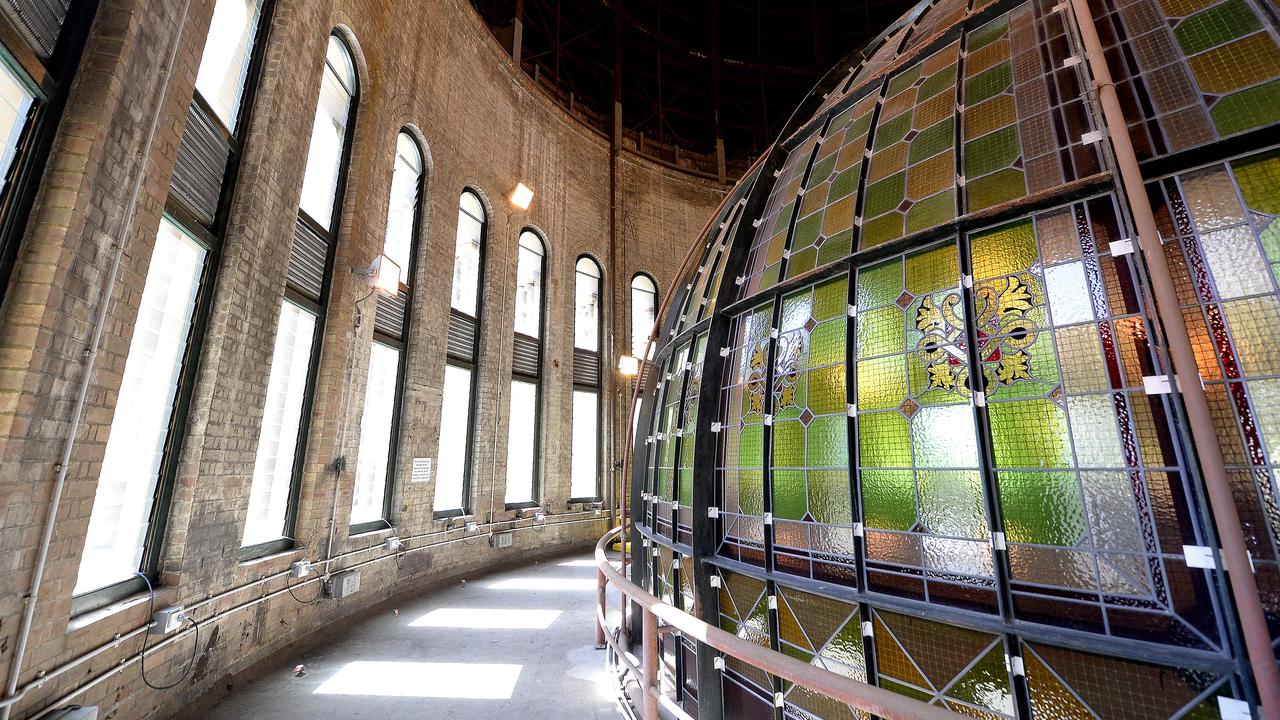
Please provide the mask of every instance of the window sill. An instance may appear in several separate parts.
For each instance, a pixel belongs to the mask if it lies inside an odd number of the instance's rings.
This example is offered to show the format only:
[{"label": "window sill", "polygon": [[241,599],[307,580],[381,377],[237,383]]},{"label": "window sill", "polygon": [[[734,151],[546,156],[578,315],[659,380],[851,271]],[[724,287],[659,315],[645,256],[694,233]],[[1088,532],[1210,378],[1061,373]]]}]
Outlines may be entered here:
[{"label": "window sill", "polygon": [[294,561],[302,559],[304,552],[304,548],[300,547],[293,548],[257,557],[248,558],[240,561],[237,566],[246,569],[257,569],[283,561],[284,567],[288,567]]},{"label": "window sill", "polygon": [[[90,630],[95,627],[119,621],[123,616],[138,611],[140,605],[148,605],[151,600],[151,593],[144,591],[121,599],[103,607],[72,616],[68,622],[67,631],[68,637]],[[155,607],[164,607],[172,604],[176,597],[176,590],[172,587],[158,587],[155,592]],[[150,618],[143,618],[144,623]]]},{"label": "window sill", "polygon": [[358,531],[353,533],[348,536],[350,540],[368,540],[375,539],[380,541],[388,537],[396,535],[395,527],[384,527],[375,529]]}]

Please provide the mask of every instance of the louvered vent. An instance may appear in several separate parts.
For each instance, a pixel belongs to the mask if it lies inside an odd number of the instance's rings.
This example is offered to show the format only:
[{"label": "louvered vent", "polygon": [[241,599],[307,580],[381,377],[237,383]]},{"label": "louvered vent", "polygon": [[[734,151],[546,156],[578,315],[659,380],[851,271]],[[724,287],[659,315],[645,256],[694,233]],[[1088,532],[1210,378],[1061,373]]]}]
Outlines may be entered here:
[{"label": "louvered vent", "polygon": [[408,295],[401,289],[394,298],[380,295],[377,298],[377,305],[375,313],[375,330],[389,336],[403,340]]},{"label": "louvered vent", "polygon": [[474,363],[477,334],[477,323],[476,319],[456,311],[451,311],[447,343],[448,353],[450,357]]},{"label": "louvered vent", "polygon": [[600,358],[597,352],[574,348],[573,379],[575,385],[594,387],[600,387]]},{"label": "louvered vent", "polygon": [[540,372],[541,348],[538,340],[517,333],[514,337],[514,345],[512,371],[515,374],[537,377]]},{"label": "louvered vent", "polygon": [[189,109],[186,126],[179,148],[177,160],[171,182],[172,193],[207,227],[211,227],[214,220],[230,153],[230,146],[220,125],[206,114],[199,103],[192,102]]},{"label": "louvered vent", "polygon": [[296,224],[287,281],[295,289],[315,301],[319,302],[323,285],[325,267],[328,249],[326,241],[299,217]]},{"label": "louvered vent", "polygon": [[48,59],[53,52],[63,23],[67,14],[70,0],[0,0],[0,10],[6,14],[41,59]]}]

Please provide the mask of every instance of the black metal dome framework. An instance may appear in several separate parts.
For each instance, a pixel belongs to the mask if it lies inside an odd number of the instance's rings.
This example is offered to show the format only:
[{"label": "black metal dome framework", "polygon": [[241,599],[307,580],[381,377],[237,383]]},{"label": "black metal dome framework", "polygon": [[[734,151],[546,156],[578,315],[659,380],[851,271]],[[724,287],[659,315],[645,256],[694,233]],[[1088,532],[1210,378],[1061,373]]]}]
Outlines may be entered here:
[{"label": "black metal dome framework", "polygon": [[[645,385],[633,469],[635,579],[660,597],[740,636],[862,680],[980,717],[1227,717],[1267,699],[1275,668],[1249,664],[1246,651],[1271,651],[1280,635],[1279,498],[1275,475],[1280,449],[1280,360],[1274,359],[1280,312],[1280,160],[1273,135],[1280,118],[1280,45],[1274,8],[1247,0],[1100,0],[1091,6],[1043,0],[924,1],[827,74],[787,123],[778,142],[728,196],[659,325],[654,373]],[[703,717],[853,717],[851,710],[729,661],[689,638],[669,636],[665,650],[677,700]],[[1253,574],[1220,571],[1232,531],[1248,548]],[[1199,373],[1210,413],[1196,415],[1195,388],[1171,380]],[[1233,503],[1209,502],[1220,476]],[[1083,52],[1094,31],[1106,53]],[[1135,170],[1136,186],[1120,183],[1121,168]],[[1195,355],[1189,372],[1174,360]],[[1209,443],[1224,456],[1215,470]]]}]

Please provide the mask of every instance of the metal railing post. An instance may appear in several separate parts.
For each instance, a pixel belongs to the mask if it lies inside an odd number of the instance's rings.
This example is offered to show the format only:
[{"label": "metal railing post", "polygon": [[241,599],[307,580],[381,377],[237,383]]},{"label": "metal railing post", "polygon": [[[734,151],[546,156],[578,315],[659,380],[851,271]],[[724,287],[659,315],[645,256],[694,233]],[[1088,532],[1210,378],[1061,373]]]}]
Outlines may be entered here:
[{"label": "metal railing post", "polygon": [[642,640],[643,650],[642,672],[643,678],[643,700],[642,707],[644,720],[659,720],[659,702],[658,695],[660,691],[658,677],[658,645],[659,635],[656,615],[648,608],[644,608],[643,613]]},{"label": "metal railing post", "polygon": [[596,624],[595,649],[606,649],[606,630],[604,626],[604,620],[607,616],[606,611],[607,580],[603,570],[597,568],[597,603],[599,610],[599,617]]}]

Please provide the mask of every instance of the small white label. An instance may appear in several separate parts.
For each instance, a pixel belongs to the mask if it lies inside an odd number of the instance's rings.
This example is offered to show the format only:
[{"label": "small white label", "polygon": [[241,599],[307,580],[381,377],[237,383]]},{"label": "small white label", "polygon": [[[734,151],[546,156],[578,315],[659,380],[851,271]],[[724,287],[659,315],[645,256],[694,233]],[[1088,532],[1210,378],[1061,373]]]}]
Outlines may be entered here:
[{"label": "small white label", "polygon": [[763,521],[764,525],[769,526],[767,525],[772,525],[773,521],[773,514],[770,512],[764,514]]},{"label": "small white label", "polygon": [[790,259],[791,255],[790,251],[786,250],[784,250],[782,254],[782,258],[788,260]]},{"label": "small white label", "polygon": [[985,407],[987,404],[986,400],[985,391],[975,391],[973,394],[974,404],[978,407]]},{"label": "small white label", "polygon": [[964,187],[966,183],[966,177],[959,173],[956,177],[956,184],[961,187]]},{"label": "small white label", "polygon": [[411,483],[419,483],[430,482],[432,475],[432,458],[422,458],[416,457],[412,459]]},{"label": "small white label", "polygon": [[768,603],[768,608],[776,610],[778,606],[777,599],[775,595],[769,595],[767,599]]},{"label": "small white label", "polygon": [[775,707],[780,708],[784,707],[784,694],[781,692],[776,692],[774,696],[774,701]]},{"label": "small white label", "polygon": [[854,222],[855,227],[861,228],[862,226],[862,219],[859,215],[859,217],[855,217]]},{"label": "small white label", "polygon": [[1251,720],[1251,713],[1249,704],[1246,701],[1220,696],[1217,698],[1221,720]]},{"label": "small white label", "polygon": [[778,328],[770,328],[770,337],[773,339],[777,339],[779,336],[779,332]]},{"label": "small white label", "polygon": [[1216,569],[1217,566],[1211,548],[1207,546],[1187,545],[1183,545],[1183,552],[1186,563],[1188,567],[1207,569]]},{"label": "small white label", "polygon": [[719,517],[719,511],[718,507],[712,506],[708,508],[708,517],[714,519]]},{"label": "small white label", "polygon": [[846,411],[847,417],[855,417],[857,413],[857,405],[852,403],[847,405]]},{"label": "small white label", "polygon": [[863,537],[864,533],[864,528],[863,523],[859,522],[853,523],[853,533],[855,537]]},{"label": "small white label", "polygon": [[1114,256],[1122,256],[1134,253],[1134,246],[1131,239],[1126,238],[1108,243],[1110,252]]},{"label": "small white label", "polygon": [[1016,676],[1025,676],[1025,669],[1023,659],[1021,656],[1006,656],[1012,674]]},{"label": "small white label", "polygon": [[677,558],[673,558],[672,565],[673,569],[679,569],[680,567],[680,561],[678,557]]},{"label": "small white label", "polygon": [[722,427],[721,423],[717,422],[713,422],[711,426],[711,433],[718,433],[721,431]]},{"label": "small white label", "polygon": [[857,306],[852,304],[847,306],[847,316],[851,318],[856,318],[857,314]]},{"label": "small white label", "polygon": [[766,414],[764,417],[764,424],[767,426],[772,426],[773,418],[772,414]]},{"label": "small white label", "polygon": [[679,502],[673,502],[672,506],[672,510],[677,512],[680,508],[680,506]]},{"label": "small white label", "polygon": [[974,281],[972,275],[968,274],[963,274],[961,277],[961,282],[964,288],[972,288]]},{"label": "small white label", "polygon": [[660,548],[656,546],[652,548],[652,556],[656,558],[657,557],[659,557],[660,553]]},{"label": "small white label", "polygon": [[1101,141],[1103,134],[1101,130],[1095,130],[1081,135],[1080,140],[1082,144],[1092,144]]},{"label": "small white label", "polygon": [[872,622],[870,621],[862,621],[862,635],[865,637],[873,637],[874,634]]},{"label": "small white label", "polygon": [[752,227],[757,229],[760,225],[762,221],[763,220],[758,218],[752,221]]},{"label": "small white label", "polygon": [[1006,540],[1004,532],[994,532],[992,535],[992,544],[994,549],[998,551],[1002,551],[1006,550]]},{"label": "small white label", "polygon": [[727,347],[722,347],[719,352],[720,357],[728,357],[731,352],[731,348]]},{"label": "small white label", "polygon": [[679,429],[675,432],[675,436],[678,438],[682,438],[684,435],[684,431],[682,427],[681,429]]},{"label": "small white label", "polygon": [[1149,395],[1170,394],[1172,390],[1170,379],[1168,375],[1158,375],[1156,376],[1144,376],[1143,379],[1144,392]]},{"label": "small white label", "polygon": [[724,657],[718,656],[713,659],[713,665],[715,669],[723,671],[725,667],[725,662]]},{"label": "small white label", "polygon": [[743,276],[739,276],[735,278],[735,284],[739,286],[741,286],[745,281],[745,277]]},{"label": "small white label", "polygon": [[780,177],[782,173],[782,168],[779,168],[774,171],[773,172],[773,176],[776,178]]},{"label": "small white label", "polygon": [[647,538],[642,538],[642,547],[649,547],[651,541]]},{"label": "small white label", "polygon": [[721,585],[721,579],[719,575],[712,575],[709,579],[710,586],[714,588],[719,588]]},{"label": "small white label", "polygon": [[1081,61],[1080,57],[1076,56],[1071,56],[1064,59],[1062,65],[1063,68],[1069,68],[1074,66],[1080,63]]}]

